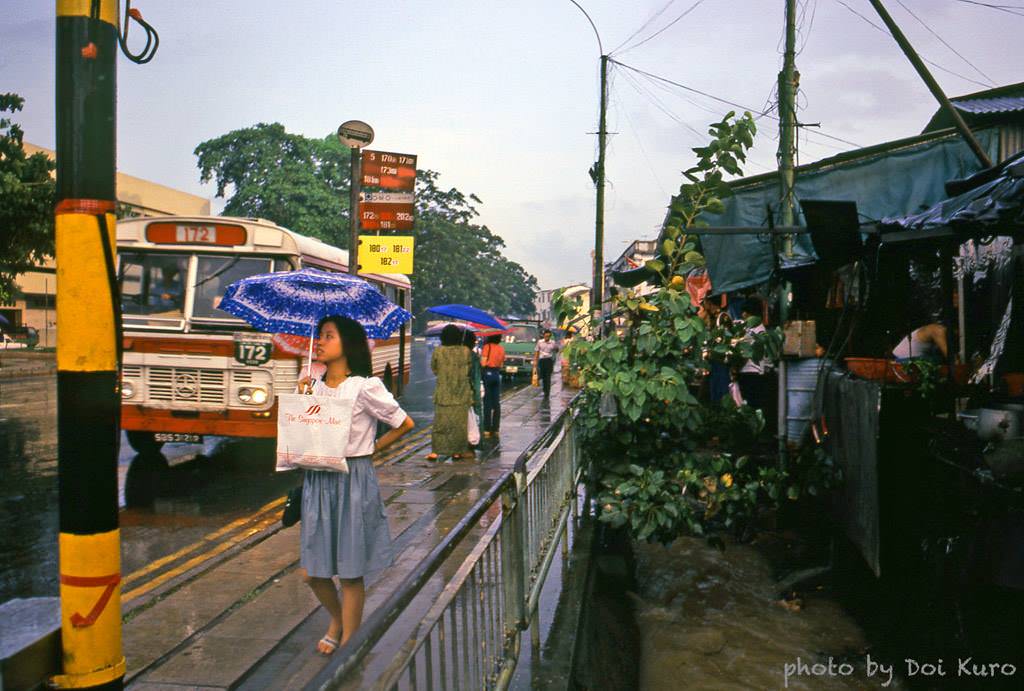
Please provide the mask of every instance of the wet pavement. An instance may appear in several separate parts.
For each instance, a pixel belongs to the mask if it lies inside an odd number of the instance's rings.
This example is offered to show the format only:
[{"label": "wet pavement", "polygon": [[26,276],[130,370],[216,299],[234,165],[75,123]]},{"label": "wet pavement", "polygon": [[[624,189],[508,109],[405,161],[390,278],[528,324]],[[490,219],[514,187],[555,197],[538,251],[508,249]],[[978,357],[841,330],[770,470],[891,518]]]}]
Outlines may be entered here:
[{"label": "wet pavement", "polygon": [[[210,437],[202,445],[166,444],[159,454],[137,455],[123,438],[118,468],[121,511],[122,560],[128,594],[132,587],[131,575],[161,559],[166,559],[230,525],[240,534],[250,533],[276,520],[283,495],[296,483],[292,473],[275,473],[272,442],[260,440],[238,440]],[[5,376],[0,379],[0,521],[0,602],[17,597],[57,595],[57,536],[56,381],[45,359],[19,361],[5,360]],[[413,343],[410,382],[402,397],[403,405],[416,422],[420,435],[432,420],[433,377],[429,367],[430,350],[424,342]],[[228,532],[217,537],[232,537]]]},{"label": "wet pavement", "polygon": [[[327,618],[298,572],[298,526],[282,530],[274,515],[269,524],[247,536],[244,526],[227,543],[223,554],[199,553],[184,573],[173,562],[154,571],[155,580],[168,579],[145,592],[149,583],[126,586],[124,644],[128,665],[127,678],[135,689],[153,689],[173,686],[266,689],[301,688],[328,663],[313,648],[327,627]],[[543,401],[537,389],[527,388],[510,394],[503,403],[503,428],[501,440],[487,440],[474,460],[440,463],[426,461],[426,430],[418,430],[423,437],[400,450],[374,459],[396,549],[395,565],[367,578],[367,614],[382,603],[499,476],[509,469],[522,451],[550,425],[573,395],[556,389],[550,401]],[[476,541],[473,531],[431,579],[369,656],[367,666],[349,678],[345,688],[364,688],[381,673]],[[488,516],[476,530],[479,534],[494,517]]]}]

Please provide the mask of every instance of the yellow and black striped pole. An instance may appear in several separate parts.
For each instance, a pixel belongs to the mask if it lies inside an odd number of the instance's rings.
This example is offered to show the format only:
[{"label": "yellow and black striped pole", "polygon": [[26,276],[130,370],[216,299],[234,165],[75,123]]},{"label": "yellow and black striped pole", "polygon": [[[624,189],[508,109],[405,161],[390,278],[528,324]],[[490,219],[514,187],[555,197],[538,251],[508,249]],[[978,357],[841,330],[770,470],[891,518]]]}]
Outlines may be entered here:
[{"label": "yellow and black striped pole", "polygon": [[118,0],[57,0],[56,121],[57,181],[56,219],[57,305],[58,468],[60,521],[59,551],[62,622],[63,672],[51,681],[58,688],[122,689],[125,666],[121,643],[120,580],[120,544],[118,522],[117,458],[119,445],[119,303],[114,275],[115,221],[116,60],[118,49]]}]

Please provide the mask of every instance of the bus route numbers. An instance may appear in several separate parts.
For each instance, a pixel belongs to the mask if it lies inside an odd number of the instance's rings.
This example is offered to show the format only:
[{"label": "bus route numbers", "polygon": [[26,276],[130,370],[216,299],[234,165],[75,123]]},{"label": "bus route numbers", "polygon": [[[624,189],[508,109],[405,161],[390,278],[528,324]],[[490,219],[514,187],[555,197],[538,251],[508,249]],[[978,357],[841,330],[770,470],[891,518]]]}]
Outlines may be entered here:
[{"label": "bus route numbers", "polygon": [[360,251],[359,258],[362,273],[388,273],[411,274],[413,270],[414,246],[414,238],[398,236],[385,237],[379,236],[362,236],[360,240]]},{"label": "bus route numbers", "polygon": [[183,225],[176,226],[176,241],[182,243],[205,244],[217,244],[217,230],[215,226]]}]

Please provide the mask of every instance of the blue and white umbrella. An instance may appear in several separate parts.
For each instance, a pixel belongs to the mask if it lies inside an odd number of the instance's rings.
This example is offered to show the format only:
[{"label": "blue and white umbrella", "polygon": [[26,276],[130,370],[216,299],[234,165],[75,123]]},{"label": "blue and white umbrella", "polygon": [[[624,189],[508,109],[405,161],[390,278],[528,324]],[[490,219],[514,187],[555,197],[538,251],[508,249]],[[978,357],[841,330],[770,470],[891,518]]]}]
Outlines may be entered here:
[{"label": "blue and white umbrella", "polygon": [[262,274],[241,279],[228,286],[217,308],[243,319],[260,331],[306,336],[312,333],[320,319],[333,314],[348,317],[363,325],[369,339],[387,339],[412,316],[408,311],[391,302],[375,287],[363,279],[346,274],[332,273],[309,268],[296,271]]}]

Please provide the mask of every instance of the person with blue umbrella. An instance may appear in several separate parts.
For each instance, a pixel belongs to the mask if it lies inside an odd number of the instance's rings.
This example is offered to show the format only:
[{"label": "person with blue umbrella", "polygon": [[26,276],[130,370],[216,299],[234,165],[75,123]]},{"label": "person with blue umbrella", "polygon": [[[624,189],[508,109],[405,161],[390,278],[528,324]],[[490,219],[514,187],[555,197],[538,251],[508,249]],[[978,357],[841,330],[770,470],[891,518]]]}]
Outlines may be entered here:
[{"label": "person with blue umbrella", "polygon": [[[392,565],[394,550],[371,456],[390,446],[413,429],[414,423],[379,379],[372,376],[372,364],[367,335],[383,339],[408,318],[408,313],[390,302],[365,280],[345,275],[305,270],[297,272],[266,274],[241,280],[228,288],[218,308],[243,318],[261,329],[287,333],[315,331],[315,359],[327,368],[323,376],[313,379],[308,372],[299,382],[299,392],[352,400],[345,457],[347,471],[305,468],[301,494],[300,564],[308,584],[332,620],[315,648],[321,655],[329,655],[348,640],[361,624],[365,595],[364,576]],[[392,430],[376,439],[377,422],[386,423]],[[332,578],[340,578],[341,598]],[[311,328],[305,320],[317,317]]]}]

